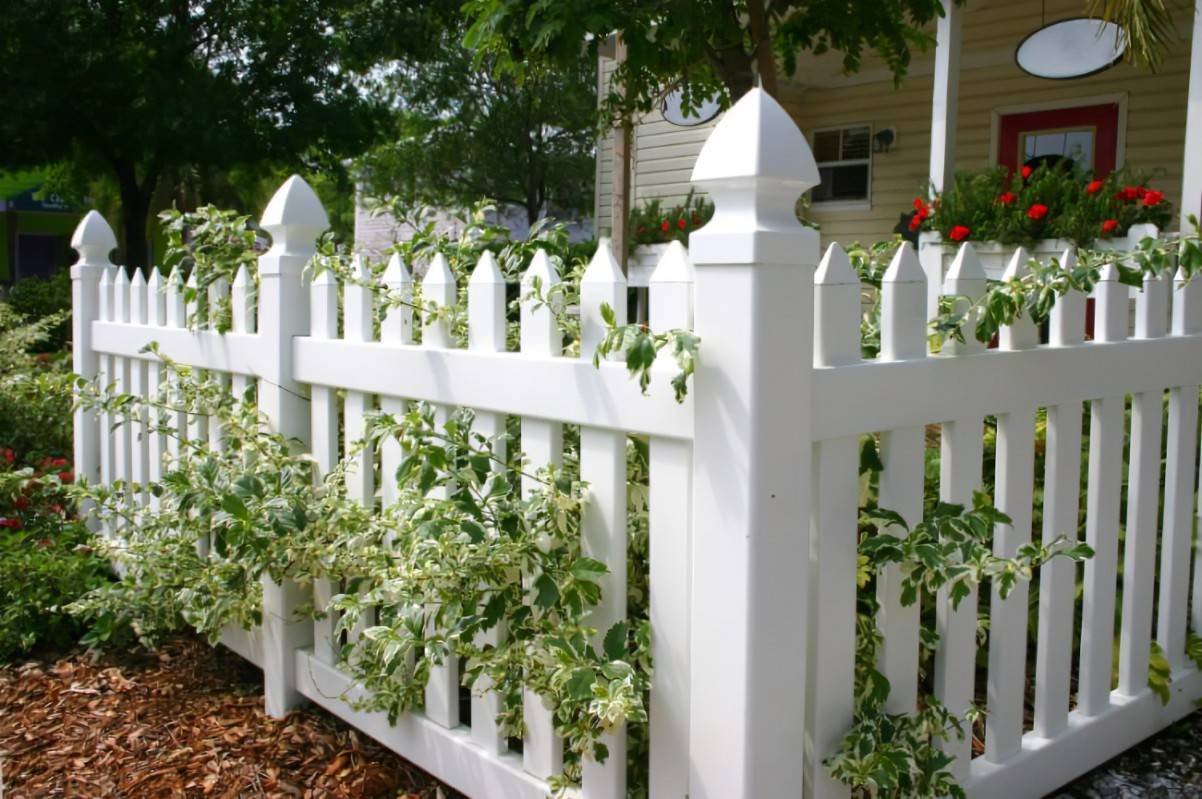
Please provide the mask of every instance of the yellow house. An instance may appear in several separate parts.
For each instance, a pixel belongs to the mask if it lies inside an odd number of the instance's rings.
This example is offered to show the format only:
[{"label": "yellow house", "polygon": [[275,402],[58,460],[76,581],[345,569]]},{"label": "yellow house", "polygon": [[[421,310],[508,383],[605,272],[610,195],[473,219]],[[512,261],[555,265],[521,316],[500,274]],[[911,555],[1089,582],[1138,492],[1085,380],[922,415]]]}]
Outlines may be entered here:
[{"label": "yellow house", "polygon": [[[1046,24],[1083,16],[1085,0],[968,0],[964,7],[952,7],[936,29],[937,47],[916,57],[900,86],[880,62],[868,60],[856,75],[842,74],[840,55],[802,55],[795,77],[781,79],[778,95],[812,145],[824,182],[812,195],[809,216],[820,224],[824,240],[871,242],[891,237],[901,217],[930,183],[941,188],[955,171],[980,169],[1001,163],[1016,166],[1019,148],[1036,146],[1041,154],[1071,148],[1084,167],[1105,171],[1126,166],[1149,175],[1152,184],[1186,212],[1197,212],[1202,201],[1202,28],[1188,12],[1178,19],[1179,36],[1156,73],[1121,63],[1075,79],[1045,79],[1026,73],[1016,63],[1016,50],[1027,36]],[[631,206],[656,198],[673,202],[687,195],[693,162],[716,120],[694,127],[678,127],[654,112],[638,122],[632,145]],[[596,187],[597,231],[610,230],[614,158],[609,140],[598,149]],[[1195,97],[1199,122],[1186,134],[1189,97]],[[598,81],[606,81],[614,62],[602,59]],[[1191,89],[1191,48],[1196,75]],[[1187,134],[1195,141],[1186,158]]]}]

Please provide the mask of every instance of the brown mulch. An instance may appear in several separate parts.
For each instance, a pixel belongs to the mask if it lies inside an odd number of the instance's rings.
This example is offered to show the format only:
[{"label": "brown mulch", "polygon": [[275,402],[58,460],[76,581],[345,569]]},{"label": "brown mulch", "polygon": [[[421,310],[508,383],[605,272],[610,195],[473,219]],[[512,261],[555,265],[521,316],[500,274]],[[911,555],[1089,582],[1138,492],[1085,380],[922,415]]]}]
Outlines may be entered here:
[{"label": "brown mulch", "polygon": [[178,640],[158,652],[96,658],[80,652],[54,662],[32,662],[0,668],[0,795],[10,799],[57,797],[299,797],[303,799],[391,797],[422,799],[457,795],[438,786],[434,779],[320,709],[306,708],[278,721],[264,715],[260,672],[231,653],[195,640]]}]

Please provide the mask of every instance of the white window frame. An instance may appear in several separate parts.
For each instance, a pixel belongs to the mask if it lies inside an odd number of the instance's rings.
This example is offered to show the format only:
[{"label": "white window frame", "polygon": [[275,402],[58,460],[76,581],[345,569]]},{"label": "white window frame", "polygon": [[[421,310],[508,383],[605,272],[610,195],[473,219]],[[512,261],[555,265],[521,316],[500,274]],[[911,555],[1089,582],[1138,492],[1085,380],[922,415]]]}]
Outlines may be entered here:
[{"label": "white window frame", "polygon": [[872,142],[874,134],[874,128],[872,122],[852,122],[822,127],[811,130],[809,140],[813,149],[817,134],[835,131],[842,131],[855,128],[868,128],[869,153],[866,159],[845,160],[816,162],[817,167],[833,167],[866,164],[868,168],[867,183],[867,196],[862,200],[834,200],[816,201],[811,199],[811,208],[815,210],[830,211],[853,210],[867,210],[872,208],[873,178],[873,157]]}]

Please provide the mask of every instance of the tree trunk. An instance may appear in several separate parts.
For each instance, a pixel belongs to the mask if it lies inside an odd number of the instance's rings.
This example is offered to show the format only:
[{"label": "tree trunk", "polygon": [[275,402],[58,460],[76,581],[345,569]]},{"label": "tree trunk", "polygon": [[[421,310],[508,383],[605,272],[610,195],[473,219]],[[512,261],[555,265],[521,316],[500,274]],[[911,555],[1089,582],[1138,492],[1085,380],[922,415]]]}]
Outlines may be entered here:
[{"label": "tree trunk", "polygon": [[139,183],[134,167],[123,164],[116,167],[121,204],[122,252],[126,266],[148,272],[147,218],[156,181],[150,178]]},{"label": "tree trunk", "polygon": [[769,28],[765,8],[765,0],[748,0],[748,12],[757,71],[763,90],[773,97],[777,97],[777,75]]}]

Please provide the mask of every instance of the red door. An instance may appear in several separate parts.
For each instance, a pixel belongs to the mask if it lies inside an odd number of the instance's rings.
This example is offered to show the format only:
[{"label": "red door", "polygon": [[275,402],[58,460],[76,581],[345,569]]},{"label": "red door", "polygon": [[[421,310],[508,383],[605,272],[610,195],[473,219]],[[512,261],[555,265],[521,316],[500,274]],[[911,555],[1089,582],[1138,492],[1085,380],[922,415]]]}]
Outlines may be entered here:
[{"label": "red door", "polygon": [[1119,108],[1116,103],[1010,114],[1002,116],[1000,122],[997,162],[1015,171],[1021,164],[1034,166],[1044,162],[1071,160],[1081,169],[1103,177],[1115,169],[1117,156]]}]

